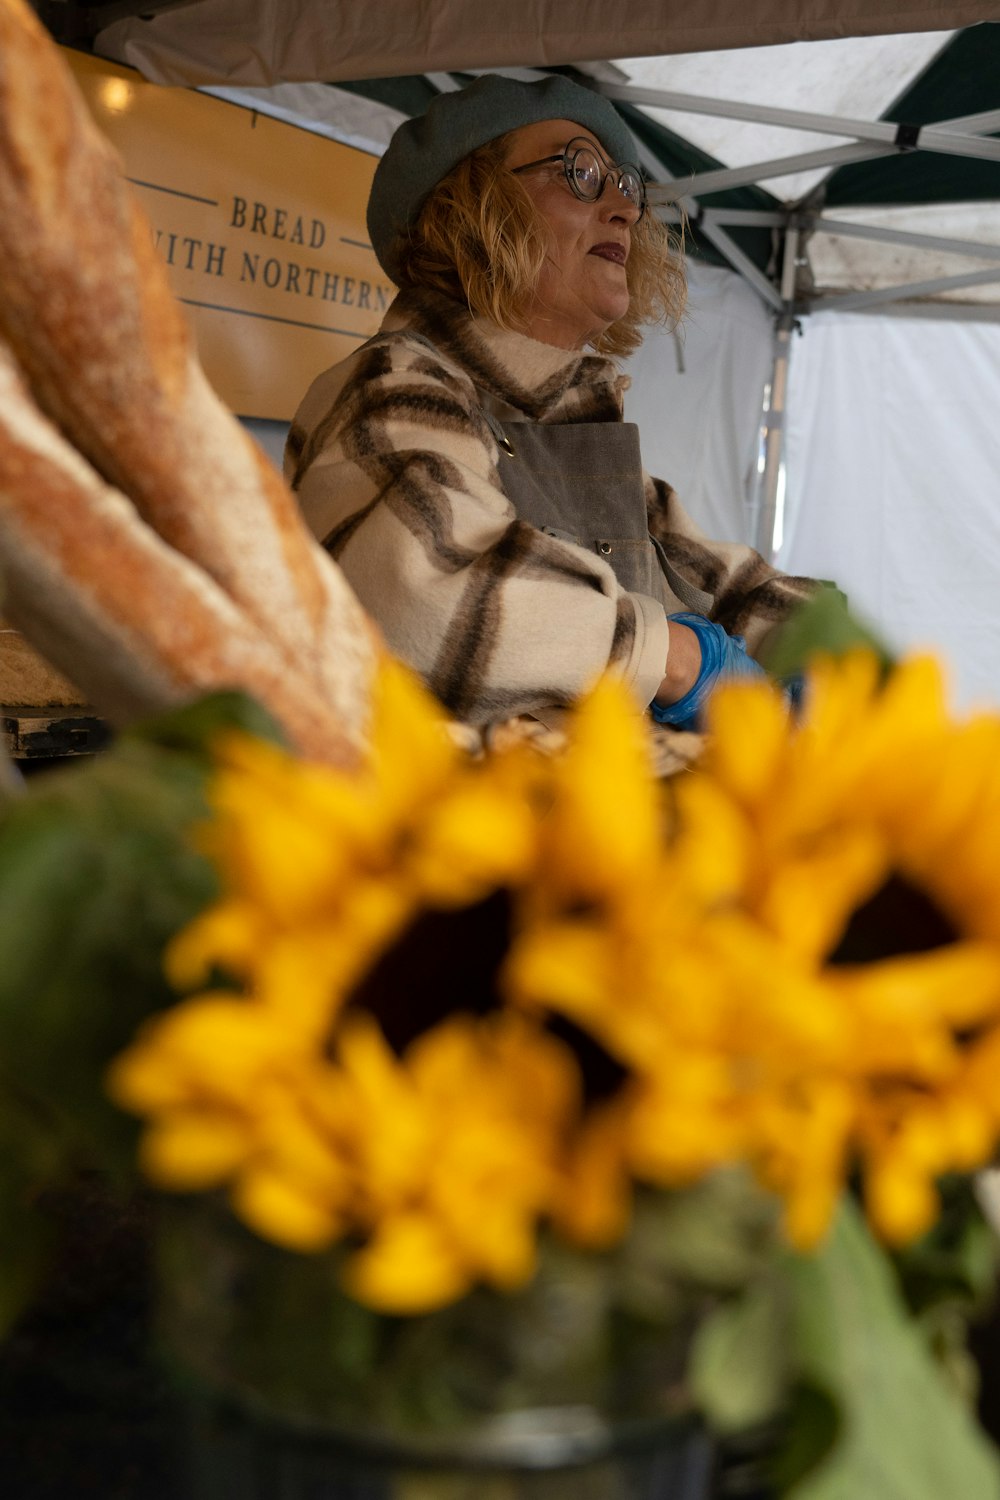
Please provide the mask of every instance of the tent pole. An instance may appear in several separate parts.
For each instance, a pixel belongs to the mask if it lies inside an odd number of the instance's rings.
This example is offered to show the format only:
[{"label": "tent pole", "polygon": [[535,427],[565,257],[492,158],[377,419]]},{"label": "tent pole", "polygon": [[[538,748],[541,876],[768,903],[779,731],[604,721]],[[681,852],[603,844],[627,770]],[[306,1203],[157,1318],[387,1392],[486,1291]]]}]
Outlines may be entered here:
[{"label": "tent pole", "polygon": [[853,311],[886,303],[935,295],[940,292],[953,291],[1000,281],[1000,268],[995,268],[916,283],[910,283],[867,291],[840,293],[816,299],[813,304],[814,309],[838,311]]},{"label": "tent pole", "polygon": [[784,423],[791,340],[796,324],[794,309],[796,271],[800,234],[798,222],[790,219],[784,231],[781,289],[782,307],[776,318],[773,365],[769,385],[765,388],[759,450],[756,518],[754,540],[756,548],[766,560],[773,562],[776,552],[776,528],[779,510],[779,493],[782,487],[784,471]]},{"label": "tent pole", "polygon": [[816,233],[858,238],[900,245],[919,247],[987,260],[1000,260],[1000,245],[993,245],[983,242],[933,235],[847,221],[828,219],[817,216],[812,224]]},{"label": "tent pole", "polygon": [[[633,86],[601,85],[598,91],[615,101],[779,126],[837,136],[853,138],[852,145],[867,142],[884,145],[888,154],[918,149],[990,160],[1000,160],[1000,141],[955,128],[953,123],[907,127],[888,121],[862,121],[841,117]],[[990,110],[973,117],[981,130],[996,129],[998,112]],[[901,139],[900,130],[914,129],[917,133],[912,141]]]}]

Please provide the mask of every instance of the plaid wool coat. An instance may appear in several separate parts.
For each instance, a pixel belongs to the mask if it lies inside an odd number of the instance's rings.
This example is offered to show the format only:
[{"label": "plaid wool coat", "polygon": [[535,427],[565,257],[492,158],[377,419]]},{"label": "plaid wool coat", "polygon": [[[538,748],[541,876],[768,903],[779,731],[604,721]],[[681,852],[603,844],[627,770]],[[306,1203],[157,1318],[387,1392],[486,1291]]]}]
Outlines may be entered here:
[{"label": "plaid wool coat", "polygon": [[[402,292],[390,308],[379,335],[315,380],[299,407],[288,437],[284,469],[313,530],[335,558],[395,654],[412,665],[457,718],[481,726],[571,703],[605,670],[620,675],[645,708],[663,678],[669,639],[663,611],[620,588],[610,566],[597,554],[520,521],[502,486],[495,421],[621,423],[627,379],[607,357],[552,347],[489,323],[438,291]],[[783,576],[746,545],[710,542],[687,515],[670,485],[643,473],[648,527],[682,577],[711,597],[710,616],[757,650],[769,630],[812,590],[809,581]]]}]

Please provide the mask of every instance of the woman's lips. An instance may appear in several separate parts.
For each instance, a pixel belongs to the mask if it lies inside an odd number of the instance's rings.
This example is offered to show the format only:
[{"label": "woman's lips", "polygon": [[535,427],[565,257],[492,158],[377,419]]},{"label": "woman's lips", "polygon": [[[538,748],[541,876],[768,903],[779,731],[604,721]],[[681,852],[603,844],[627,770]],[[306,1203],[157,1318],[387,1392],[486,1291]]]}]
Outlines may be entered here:
[{"label": "woman's lips", "polygon": [[594,246],[588,253],[611,261],[624,267],[627,257],[627,252],[624,246],[618,242],[606,242]]}]

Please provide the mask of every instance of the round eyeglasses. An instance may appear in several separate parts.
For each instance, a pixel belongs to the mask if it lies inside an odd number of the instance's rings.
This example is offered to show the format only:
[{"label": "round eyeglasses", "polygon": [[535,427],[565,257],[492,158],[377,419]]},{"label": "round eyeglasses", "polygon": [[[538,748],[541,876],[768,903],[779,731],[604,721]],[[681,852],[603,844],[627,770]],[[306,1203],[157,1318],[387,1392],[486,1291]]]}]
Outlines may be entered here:
[{"label": "round eyeglasses", "polygon": [[608,180],[613,181],[619,192],[638,210],[641,218],[646,206],[645,186],[638,167],[630,163],[610,164],[600,157],[592,144],[582,138],[575,138],[567,144],[564,151],[512,169],[512,176],[552,163],[561,162],[567,184],[577,198],[586,202],[596,202],[602,195]]}]

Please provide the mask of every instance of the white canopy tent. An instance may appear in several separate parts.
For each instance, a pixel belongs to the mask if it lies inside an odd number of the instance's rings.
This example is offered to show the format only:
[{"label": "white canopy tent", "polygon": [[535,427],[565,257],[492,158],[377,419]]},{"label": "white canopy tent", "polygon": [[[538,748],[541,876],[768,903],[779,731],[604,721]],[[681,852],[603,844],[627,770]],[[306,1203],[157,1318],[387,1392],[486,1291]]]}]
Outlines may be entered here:
[{"label": "white canopy tent", "polygon": [[[591,84],[696,148],[706,165],[673,173],[644,138],[643,163],[665,217],[677,199],[730,271],[692,262],[692,304],[680,339],[652,335],[634,362],[629,414],[640,422],[647,465],[671,478],[708,532],[749,535],[791,569],[833,578],[896,645],[933,643],[956,663],[958,697],[1000,699],[993,579],[1000,573],[1000,521],[992,515],[1000,457],[992,414],[1000,399],[1000,233],[1000,195],[824,208],[824,189],[838,165],[932,150],[950,168],[967,158],[1000,164],[1000,71],[987,108],[962,109],[911,128],[882,118],[911,82],[936,64],[960,27],[1000,19],[1000,3],[919,4],[880,0],[716,0],[640,0],[626,5],[569,0],[512,0],[492,15],[470,0],[386,0],[375,16],[348,0],[187,0],[158,6],[146,0],[139,20],[137,3],[88,8],[113,22],[99,32],[95,49],[135,66],[156,81],[198,85],[371,150],[380,151],[401,114],[329,83],[423,73],[437,89],[457,86],[452,72],[576,65]],[[763,206],[720,205],[719,194],[761,182]],[[741,233],[751,228],[766,234],[772,251],[765,265],[741,248]],[[793,349],[793,372],[784,409],[788,353]]]},{"label": "white canopy tent", "polygon": [[508,0],[490,10],[476,0],[382,0],[375,13],[349,0],[111,0],[80,6],[72,0],[49,0],[49,10],[62,4],[87,12],[110,46],[127,42],[144,53],[162,82],[268,84],[283,81],[337,80],[513,66],[547,67],[621,57],[652,57],[809,40],[955,28],[997,18],[990,0]]}]

